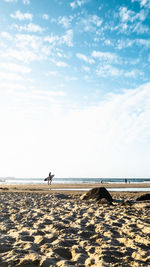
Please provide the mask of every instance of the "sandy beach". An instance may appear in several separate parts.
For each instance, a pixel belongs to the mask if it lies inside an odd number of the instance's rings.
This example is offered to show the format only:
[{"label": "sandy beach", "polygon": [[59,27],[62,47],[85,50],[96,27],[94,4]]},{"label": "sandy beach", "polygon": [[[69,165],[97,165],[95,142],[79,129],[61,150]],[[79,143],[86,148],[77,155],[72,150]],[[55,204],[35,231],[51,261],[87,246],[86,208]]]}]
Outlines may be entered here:
[{"label": "sandy beach", "polygon": [[[85,192],[80,192],[81,186],[74,186],[78,190],[65,192],[62,185],[52,185],[51,189],[46,185],[26,185],[18,186],[14,185],[8,186],[0,186],[0,266],[41,266],[45,267],[52,266],[98,266],[150,266],[150,201],[143,201],[137,202],[136,198],[144,194],[143,192],[110,192],[114,200],[112,205],[105,203],[98,203],[94,200],[82,200],[81,197]],[[52,190],[59,188],[63,189],[60,192]],[[72,188],[74,185],[67,185],[67,188]],[[91,184],[86,186],[91,189]],[[119,188],[123,185],[115,185]]]}]

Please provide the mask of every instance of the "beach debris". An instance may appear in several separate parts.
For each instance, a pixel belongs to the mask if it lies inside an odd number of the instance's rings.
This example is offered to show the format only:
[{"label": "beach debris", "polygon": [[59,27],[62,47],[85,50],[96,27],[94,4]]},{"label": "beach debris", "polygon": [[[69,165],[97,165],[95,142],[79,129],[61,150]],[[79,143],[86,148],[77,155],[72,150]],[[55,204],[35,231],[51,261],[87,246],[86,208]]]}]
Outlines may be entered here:
[{"label": "beach debris", "polygon": [[105,187],[97,187],[95,188],[94,188],[90,190],[85,194],[82,197],[83,201],[84,200],[94,199],[100,203],[101,201],[101,199],[105,199],[109,202],[107,203],[112,203],[113,201],[112,197],[108,191]]},{"label": "beach debris", "polygon": [[150,194],[145,194],[141,196],[136,199],[136,201],[141,201],[150,200]]}]

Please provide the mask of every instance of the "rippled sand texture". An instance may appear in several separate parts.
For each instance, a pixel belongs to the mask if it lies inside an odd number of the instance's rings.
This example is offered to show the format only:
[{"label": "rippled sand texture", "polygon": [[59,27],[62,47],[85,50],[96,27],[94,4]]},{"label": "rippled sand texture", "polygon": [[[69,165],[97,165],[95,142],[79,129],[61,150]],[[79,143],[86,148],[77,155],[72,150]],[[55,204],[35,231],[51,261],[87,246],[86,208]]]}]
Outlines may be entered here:
[{"label": "rippled sand texture", "polygon": [[150,214],[150,203],[137,203],[133,202],[133,206],[128,203],[124,204],[118,199],[113,205],[103,204],[97,204],[93,201],[86,201],[80,200],[78,195],[52,194],[20,193],[9,192],[1,192],[0,197],[0,266],[67,266],[150,266],[150,226],[149,222]]}]

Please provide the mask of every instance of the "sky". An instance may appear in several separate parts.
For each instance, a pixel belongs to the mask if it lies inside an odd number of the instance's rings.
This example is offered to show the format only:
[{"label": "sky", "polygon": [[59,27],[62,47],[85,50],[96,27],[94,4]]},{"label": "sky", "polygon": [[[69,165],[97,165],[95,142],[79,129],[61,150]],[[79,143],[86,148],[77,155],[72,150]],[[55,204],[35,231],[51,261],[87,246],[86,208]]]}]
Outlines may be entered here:
[{"label": "sky", "polygon": [[0,177],[12,176],[17,177],[46,177],[50,170],[57,177],[128,177],[132,178],[139,177],[150,177],[150,37],[150,0],[16,0],[0,0],[0,7]]}]

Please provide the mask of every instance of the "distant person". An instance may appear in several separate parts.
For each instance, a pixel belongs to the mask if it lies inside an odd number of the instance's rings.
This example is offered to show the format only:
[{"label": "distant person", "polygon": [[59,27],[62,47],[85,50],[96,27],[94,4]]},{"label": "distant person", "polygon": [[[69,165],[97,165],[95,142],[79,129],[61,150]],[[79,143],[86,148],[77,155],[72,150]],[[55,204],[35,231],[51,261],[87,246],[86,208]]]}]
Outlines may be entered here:
[{"label": "distant person", "polygon": [[52,172],[50,172],[48,177],[44,179],[44,181],[48,181],[48,185],[51,185],[53,177],[55,176],[50,173]]},{"label": "distant person", "polygon": [[125,183],[127,184],[127,179],[125,179]]},{"label": "distant person", "polygon": [[100,180],[101,185],[103,182],[102,177]]}]

